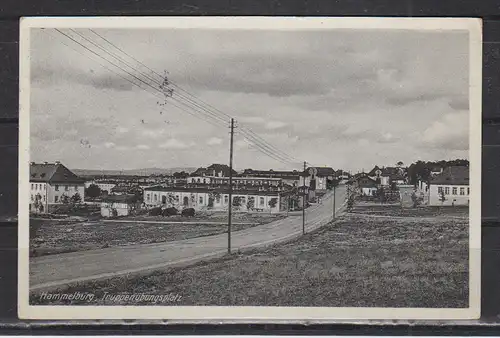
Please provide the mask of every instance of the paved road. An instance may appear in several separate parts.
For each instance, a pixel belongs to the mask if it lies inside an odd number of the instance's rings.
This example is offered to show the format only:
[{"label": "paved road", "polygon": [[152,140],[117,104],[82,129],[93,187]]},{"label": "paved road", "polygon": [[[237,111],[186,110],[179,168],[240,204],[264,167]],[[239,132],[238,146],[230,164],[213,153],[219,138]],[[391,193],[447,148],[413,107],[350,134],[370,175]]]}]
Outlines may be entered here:
[{"label": "paved road", "polygon": [[[227,253],[227,234],[201,237],[172,242],[135,245],[52,255],[30,258],[30,290],[48,289],[75,282],[113,277],[114,276],[157,269],[168,266],[179,266],[210,258],[219,257]],[[289,217],[266,224],[239,231],[232,233],[232,245],[233,251],[259,247],[278,242],[289,240],[302,234],[302,216],[290,216]],[[311,231],[325,225],[332,219],[333,203],[333,192],[324,197],[321,204],[312,206],[306,210],[306,231]],[[345,186],[339,186],[336,190],[336,205],[337,213],[341,213],[344,209],[346,193]]]}]

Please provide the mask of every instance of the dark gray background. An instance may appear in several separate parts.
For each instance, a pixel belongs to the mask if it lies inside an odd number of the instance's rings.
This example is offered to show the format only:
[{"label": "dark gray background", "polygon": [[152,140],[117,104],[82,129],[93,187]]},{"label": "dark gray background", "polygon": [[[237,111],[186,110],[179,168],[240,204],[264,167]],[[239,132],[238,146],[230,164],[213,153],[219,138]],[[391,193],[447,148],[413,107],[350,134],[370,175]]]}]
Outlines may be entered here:
[{"label": "dark gray background", "polygon": [[[388,326],[318,325],[312,326],[280,325],[176,326],[100,326],[96,324],[87,326],[73,326],[71,334],[152,334],[156,333],[187,334],[376,334],[448,335],[499,334],[495,324],[500,324],[500,1],[474,0],[414,0],[362,0],[272,1],[198,0],[186,1],[138,0],[106,1],[86,0],[60,1],[40,0],[3,0],[0,9],[0,218],[17,215],[18,114],[19,16],[132,15],[228,15],[339,16],[390,16],[413,17],[441,16],[458,17],[483,17],[483,108],[482,219],[482,322],[491,324],[483,327],[465,326]],[[41,327],[36,323],[20,323],[17,318],[17,223],[0,222],[0,326],[3,325],[3,333],[32,334],[63,333],[64,327],[53,325]]]}]

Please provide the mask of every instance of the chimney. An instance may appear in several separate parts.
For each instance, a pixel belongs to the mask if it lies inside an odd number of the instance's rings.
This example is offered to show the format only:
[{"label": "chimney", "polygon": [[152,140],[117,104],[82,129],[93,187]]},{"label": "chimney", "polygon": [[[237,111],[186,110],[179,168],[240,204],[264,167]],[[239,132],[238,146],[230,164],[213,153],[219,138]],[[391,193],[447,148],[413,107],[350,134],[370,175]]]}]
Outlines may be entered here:
[{"label": "chimney", "polygon": [[56,166],[57,165],[61,164],[60,161],[55,161]]},{"label": "chimney", "polygon": [[46,161],[43,163],[46,165],[49,163]]},{"label": "chimney", "polygon": [[30,165],[35,165],[37,163],[33,162],[30,162]]}]

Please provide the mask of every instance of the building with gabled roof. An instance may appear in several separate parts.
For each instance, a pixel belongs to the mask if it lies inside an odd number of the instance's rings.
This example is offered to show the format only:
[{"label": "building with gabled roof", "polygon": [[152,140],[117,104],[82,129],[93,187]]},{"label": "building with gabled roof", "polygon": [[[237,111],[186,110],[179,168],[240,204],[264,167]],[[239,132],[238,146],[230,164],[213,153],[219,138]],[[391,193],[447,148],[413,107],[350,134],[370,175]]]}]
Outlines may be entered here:
[{"label": "building with gabled roof", "polygon": [[375,164],[374,168],[367,173],[368,176],[379,183],[382,186],[388,186],[392,184],[401,185],[406,184],[406,169],[401,167],[380,167]]},{"label": "building with gabled roof", "polygon": [[442,173],[431,178],[429,184],[429,205],[439,206],[442,205],[468,205],[470,192],[469,183],[469,168],[466,166],[450,166],[443,169]]},{"label": "building with gabled roof", "polygon": [[51,211],[51,207],[61,204],[72,199],[77,199],[81,202],[84,202],[85,184],[85,180],[75,174],[65,166],[59,162],[51,163],[46,162],[42,163],[31,162],[30,167],[30,212],[46,213]]}]

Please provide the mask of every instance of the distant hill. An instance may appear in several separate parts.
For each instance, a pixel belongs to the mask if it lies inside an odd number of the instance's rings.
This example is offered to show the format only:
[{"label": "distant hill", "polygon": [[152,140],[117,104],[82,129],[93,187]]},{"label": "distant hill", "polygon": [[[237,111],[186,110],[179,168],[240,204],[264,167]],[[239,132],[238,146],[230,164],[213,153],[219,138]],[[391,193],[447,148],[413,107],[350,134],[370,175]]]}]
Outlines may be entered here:
[{"label": "distant hill", "polygon": [[146,176],[163,174],[164,175],[170,175],[176,172],[184,171],[190,173],[196,170],[198,168],[190,167],[177,167],[173,168],[147,168],[137,169],[115,170],[106,170],[84,169],[72,169],[72,172],[79,176],[94,176],[98,175],[115,176],[123,175],[128,176],[128,175],[135,176]]}]

